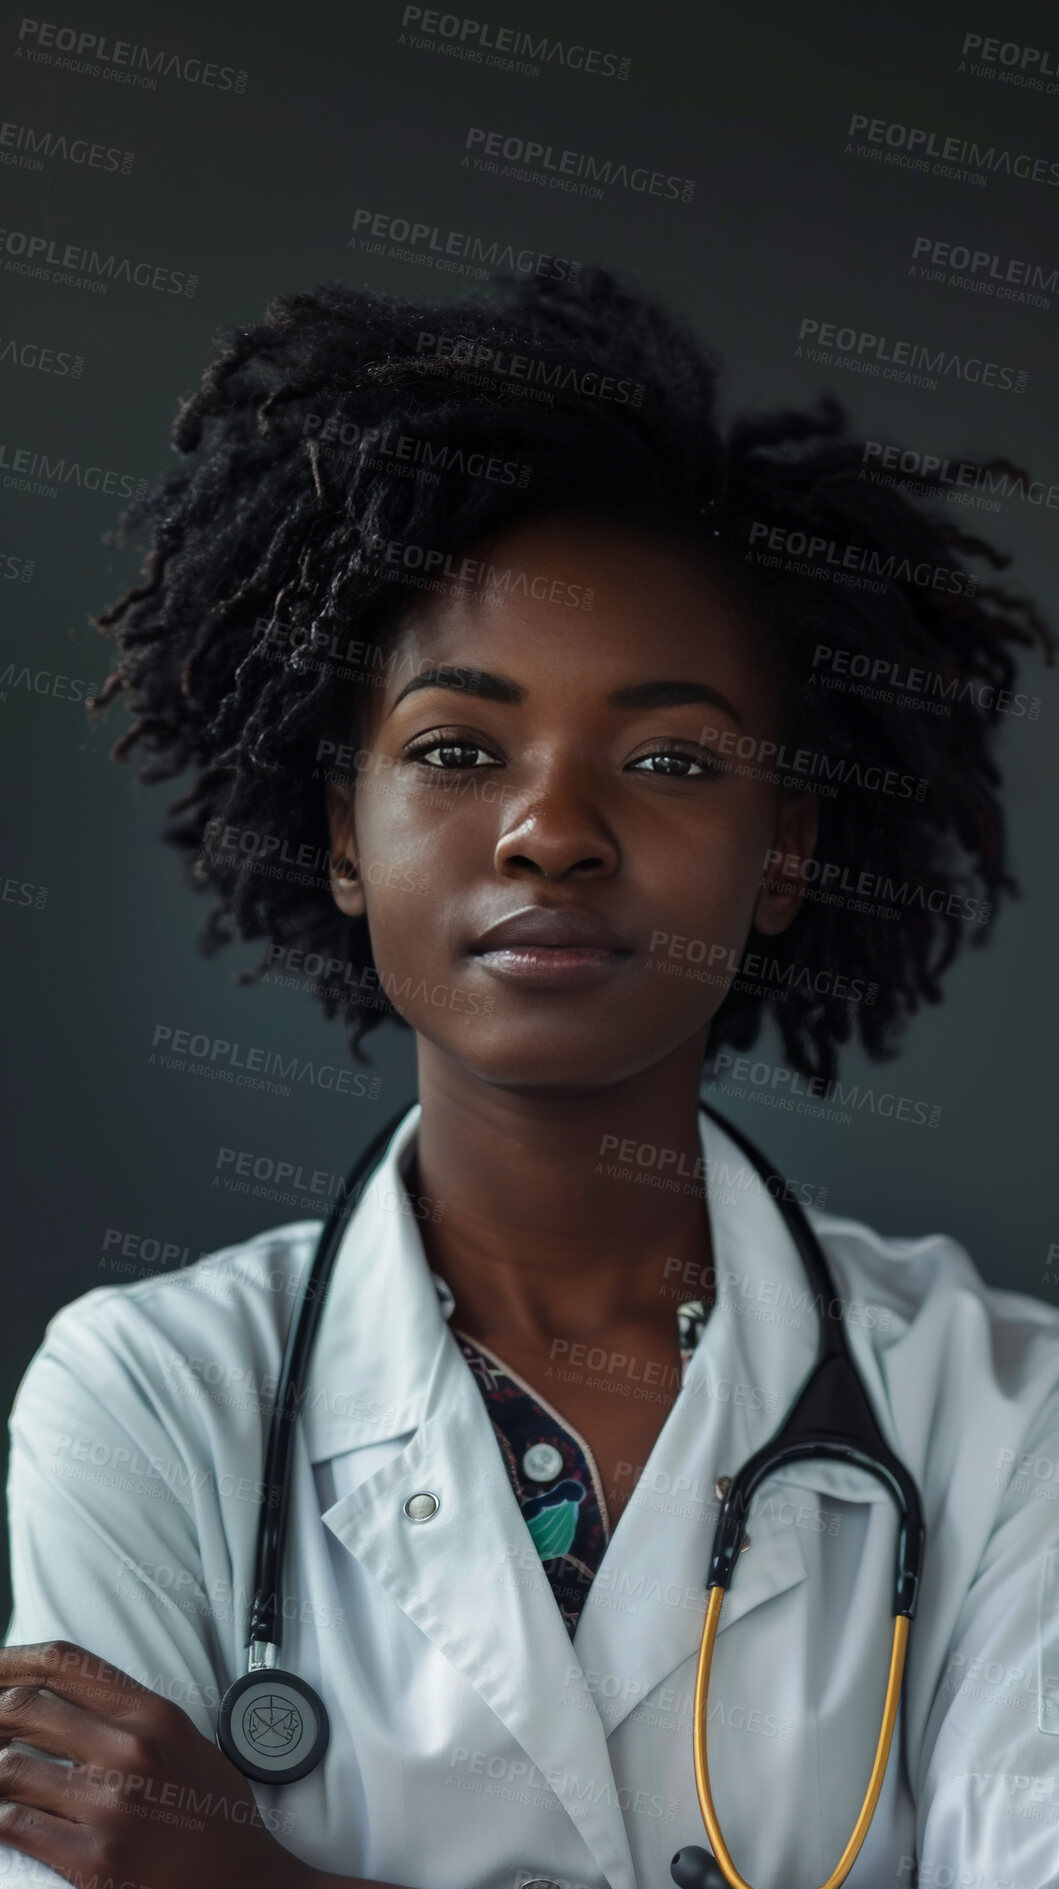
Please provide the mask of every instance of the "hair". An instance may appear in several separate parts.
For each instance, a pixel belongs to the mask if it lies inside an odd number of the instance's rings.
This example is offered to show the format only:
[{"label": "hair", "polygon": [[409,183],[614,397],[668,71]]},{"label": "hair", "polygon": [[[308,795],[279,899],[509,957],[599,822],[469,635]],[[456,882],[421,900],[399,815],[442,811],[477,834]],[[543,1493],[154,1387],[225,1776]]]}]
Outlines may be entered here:
[{"label": "hair", "polygon": [[[1009,869],[993,741],[998,692],[1015,689],[1017,645],[1054,657],[1054,639],[1032,603],[966,571],[975,558],[997,573],[1011,562],[946,511],[928,510],[865,471],[865,450],[836,400],[822,397],[813,411],[750,412],[723,432],[716,417],[718,366],[692,333],[651,299],[598,268],[571,280],[495,278],[482,293],[436,308],[335,284],[274,299],[259,326],[236,329],[178,411],[171,437],[183,460],[121,517],[118,538],[145,527],[151,537],[141,580],[94,620],[118,645],[116,664],[91,706],[98,710],[123,692],[135,717],[113,757],[144,751],[143,781],[192,778],[169,810],[165,836],[186,854],[186,877],[215,900],[199,944],[207,956],[239,936],[292,952],[329,1019],[340,1014],[355,1058],[369,1029],[397,1012],[376,985],[366,920],[344,918],[331,898],[322,743],[348,738],[403,615],[447,555],[534,516],[576,512],[649,532],[706,558],[764,634],[784,711],[784,731],[833,782],[822,802],[817,854],[843,886],[869,862],[881,886],[896,887],[900,919],[881,923],[870,900],[809,893],[788,931],[767,941],[773,986],[736,979],[713,1021],[708,1050],[749,1048],[771,1010],[791,1068],[832,1081],[839,1046],[856,1034],[869,1056],[892,1056],[909,1016],[941,996],[940,979],[966,940],[983,943],[1002,897],[1020,890]],[[828,689],[813,673],[820,644],[875,663],[875,676],[923,671],[948,712],[930,713],[893,688]],[[978,475],[1028,476],[1008,459],[974,462]],[[759,554],[762,542],[792,550],[815,540],[809,558]],[[876,572],[869,581],[834,581],[838,566]],[[920,473],[918,490],[945,497],[939,474]],[[294,857],[317,867],[293,873],[268,864]],[[875,1001],[856,1001],[850,980],[861,979]],[[871,769],[900,785],[881,792]],[[241,980],[264,975],[268,953]]]}]

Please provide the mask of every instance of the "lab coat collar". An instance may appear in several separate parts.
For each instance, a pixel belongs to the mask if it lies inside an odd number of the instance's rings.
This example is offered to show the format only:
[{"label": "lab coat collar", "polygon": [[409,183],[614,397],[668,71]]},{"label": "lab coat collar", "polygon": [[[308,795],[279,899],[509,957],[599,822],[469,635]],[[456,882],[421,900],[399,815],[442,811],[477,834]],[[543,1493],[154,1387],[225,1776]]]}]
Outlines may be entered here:
[{"label": "lab coat collar", "polygon": [[401,1179],[400,1163],[413,1139],[422,1109],[416,1102],[399,1123],[346,1228],[335,1261],[328,1296],[311,1356],[300,1421],[310,1462],[317,1463],[364,1444],[381,1443],[414,1430],[422,1419],[430,1376],[447,1335],[445,1320],[427,1264],[410,1198]]}]

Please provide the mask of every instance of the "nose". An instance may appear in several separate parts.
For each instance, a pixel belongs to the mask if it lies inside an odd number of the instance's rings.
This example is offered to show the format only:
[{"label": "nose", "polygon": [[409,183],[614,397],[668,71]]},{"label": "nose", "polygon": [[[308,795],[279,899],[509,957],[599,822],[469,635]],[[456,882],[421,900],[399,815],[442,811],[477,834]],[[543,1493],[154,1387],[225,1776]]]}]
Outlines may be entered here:
[{"label": "nose", "polygon": [[611,876],[619,864],[620,852],[617,839],[598,804],[594,802],[584,783],[557,769],[518,806],[495,850],[495,868],[502,876],[539,875],[555,880],[570,875],[594,878]]}]

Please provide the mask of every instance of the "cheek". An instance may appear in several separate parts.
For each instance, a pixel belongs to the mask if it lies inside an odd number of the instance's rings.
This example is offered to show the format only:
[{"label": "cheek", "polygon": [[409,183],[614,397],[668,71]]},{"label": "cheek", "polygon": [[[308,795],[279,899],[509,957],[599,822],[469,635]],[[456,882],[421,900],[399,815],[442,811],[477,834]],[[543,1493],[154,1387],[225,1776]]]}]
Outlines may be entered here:
[{"label": "cheek", "polygon": [[432,876],[425,861],[404,860],[398,863],[388,858],[361,857],[359,871],[366,890],[370,916],[378,912],[380,918],[395,913],[397,918],[411,923],[414,914],[407,909],[412,904],[421,921],[423,908],[422,901],[430,896],[433,889]]},{"label": "cheek", "polygon": [[425,806],[422,793],[414,799],[392,793],[376,797],[364,822],[358,821],[359,868],[364,887],[368,925],[376,970],[404,977],[440,974],[439,967],[448,960],[447,940],[453,928],[453,913],[466,877],[461,863],[474,848],[464,825],[453,818],[453,809]]},{"label": "cheek", "polygon": [[679,848],[650,848],[645,855],[646,883],[650,909],[674,920],[679,919],[681,929],[706,947],[742,938],[749,925],[764,874],[764,863],[772,828],[771,811],[757,799],[748,796],[735,805],[719,809],[715,817],[698,823]]}]

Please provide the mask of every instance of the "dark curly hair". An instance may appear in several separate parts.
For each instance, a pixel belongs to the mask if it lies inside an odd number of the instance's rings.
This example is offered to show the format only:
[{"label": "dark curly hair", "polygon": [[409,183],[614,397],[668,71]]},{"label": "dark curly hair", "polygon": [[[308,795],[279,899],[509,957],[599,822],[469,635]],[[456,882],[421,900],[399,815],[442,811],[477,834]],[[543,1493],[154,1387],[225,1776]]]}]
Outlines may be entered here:
[{"label": "dark curly hair", "polygon": [[[91,706],[97,710],[125,691],[136,718],[113,752],[148,751],[141,778],[157,782],[194,769],[193,784],[170,808],[166,837],[188,854],[188,877],[218,899],[200,940],[207,955],[239,934],[297,954],[329,1019],[341,1013],[356,1058],[367,1030],[396,1010],[372,987],[367,921],[342,917],[331,897],[321,738],[349,731],[416,584],[447,555],[534,515],[574,511],[648,530],[707,556],[767,636],[790,740],[817,757],[839,788],[825,789],[817,851],[833,875],[860,871],[866,861],[906,895],[887,924],[863,900],[809,895],[786,933],[767,942],[779,989],[734,981],[711,1027],[710,1050],[750,1047],[771,1008],[792,1068],[830,1081],[853,1030],[873,1057],[891,1056],[908,1016],[940,996],[939,979],[969,934],[960,901],[978,899],[977,944],[987,936],[1001,894],[1019,891],[1008,867],[997,767],[990,750],[998,692],[1015,687],[1015,644],[1054,654],[1054,638],[1030,602],[966,572],[967,558],[1001,571],[1011,562],[945,512],[924,510],[895,486],[865,478],[865,451],[838,404],[739,418],[723,437],[715,413],[717,368],[695,337],[654,302],[599,268],[571,280],[496,278],[485,291],[438,308],[334,284],[274,299],[260,325],[235,331],[175,418],[172,442],[186,459],[120,519],[119,537],[146,524],[153,537],[141,580],[94,620],[118,642],[117,665]],[[849,652],[848,673],[896,674],[901,665],[936,679],[944,715],[886,690],[817,687],[813,655],[823,644]],[[918,801],[865,784],[871,768],[928,784]],[[821,964],[875,987],[871,1004],[837,994],[843,980],[798,975]],[[269,838],[250,852],[217,841],[225,828]],[[293,854],[318,870],[270,872],[265,860]],[[1025,478],[1008,460],[990,459],[977,470]],[[336,962],[353,968],[344,986],[328,981]],[[939,476],[924,473],[919,488],[944,496]],[[876,575],[835,582],[835,565]],[[261,978],[275,949],[242,979]]]}]

